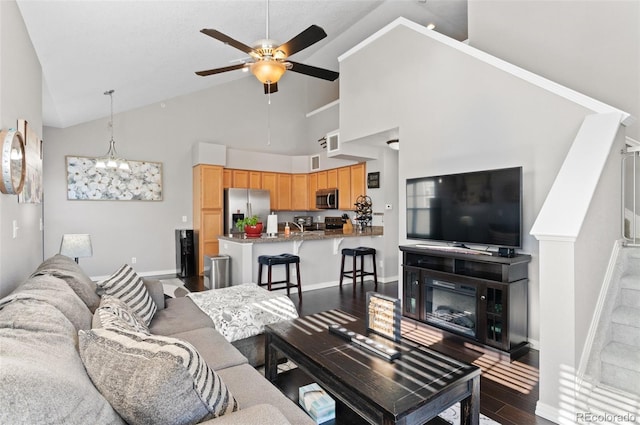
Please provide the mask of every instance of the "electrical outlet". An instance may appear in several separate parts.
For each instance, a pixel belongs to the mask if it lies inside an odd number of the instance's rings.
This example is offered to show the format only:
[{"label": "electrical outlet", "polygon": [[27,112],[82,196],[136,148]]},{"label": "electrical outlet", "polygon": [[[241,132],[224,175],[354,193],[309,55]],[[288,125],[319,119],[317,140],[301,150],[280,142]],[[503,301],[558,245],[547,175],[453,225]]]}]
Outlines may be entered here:
[{"label": "electrical outlet", "polygon": [[185,223],[187,222],[187,216],[185,215],[186,216],[182,216],[182,222]]},{"label": "electrical outlet", "polygon": [[17,220],[13,220],[12,223],[12,233],[13,239],[16,239],[18,236],[18,229],[19,229]]},{"label": "electrical outlet", "polygon": [[131,263],[134,264],[136,264],[137,260],[137,259],[136,257],[132,257],[131,259]]}]

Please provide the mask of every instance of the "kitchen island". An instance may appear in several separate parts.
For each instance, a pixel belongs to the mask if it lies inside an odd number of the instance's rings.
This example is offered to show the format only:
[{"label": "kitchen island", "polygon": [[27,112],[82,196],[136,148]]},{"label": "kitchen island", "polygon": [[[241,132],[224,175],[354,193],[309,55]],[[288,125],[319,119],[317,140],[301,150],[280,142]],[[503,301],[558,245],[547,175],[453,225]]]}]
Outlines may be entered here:
[{"label": "kitchen island", "polygon": [[[338,285],[340,276],[341,252],[342,248],[352,248],[360,246],[366,246],[380,250],[383,246],[383,226],[376,226],[344,233],[340,231],[315,231],[293,232],[286,237],[282,232],[273,237],[269,237],[264,234],[259,238],[247,238],[243,235],[219,235],[220,246],[220,253],[230,257],[230,264],[231,284],[235,285],[250,282],[257,283],[258,269],[257,257],[261,255],[276,255],[284,253],[288,253],[300,256],[300,272],[303,291]],[[284,266],[274,266],[273,271],[273,281],[284,280]],[[372,270],[371,258],[365,258],[365,270]],[[295,267],[291,267],[291,280],[295,281]],[[351,268],[350,257],[344,268]],[[345,279],[345,283],[350,283],[350,279]],[[266,272],[262,279],[266,279]]]}]

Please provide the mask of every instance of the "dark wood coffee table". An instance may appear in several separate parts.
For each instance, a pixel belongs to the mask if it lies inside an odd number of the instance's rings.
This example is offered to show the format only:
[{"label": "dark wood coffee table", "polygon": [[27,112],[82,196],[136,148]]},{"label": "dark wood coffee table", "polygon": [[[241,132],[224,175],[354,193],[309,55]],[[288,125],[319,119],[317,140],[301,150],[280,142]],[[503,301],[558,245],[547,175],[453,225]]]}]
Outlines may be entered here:
[{"label": "dark wood coffee table", "polygon": [[373,340],[390,345],[401,351],[401,357],[391,362],[376,356],[329,332],[328,324],[338,323],[355,332],[365,334],[365,326],[363,321],[339,310],[332,310],[266,326],[265,376],[274,383],[277,378],[278,352],[282,353],[309,375],[335,398],[339,400],[371,424],[424,424],[455,403],[460,401],[461,425],[479,424],[479,412],[480,368],[459,361],[404,339],[398,344],[372,333],[368,335]]}]

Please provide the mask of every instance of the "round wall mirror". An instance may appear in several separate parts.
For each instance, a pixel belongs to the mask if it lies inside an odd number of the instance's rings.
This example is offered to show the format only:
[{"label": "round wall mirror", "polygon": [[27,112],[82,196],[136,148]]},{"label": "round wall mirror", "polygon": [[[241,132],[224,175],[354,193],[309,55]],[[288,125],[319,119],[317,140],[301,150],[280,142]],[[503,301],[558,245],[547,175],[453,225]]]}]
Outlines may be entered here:
[{"label": "round wall mirror", "polygon": [[26,171],[25,145],[22,135],[19,131],[12,129],[0,131],[0,140],[2,150],[1,167],[0,192],[7,194],[19,194],[22,190],[24,184]]}]

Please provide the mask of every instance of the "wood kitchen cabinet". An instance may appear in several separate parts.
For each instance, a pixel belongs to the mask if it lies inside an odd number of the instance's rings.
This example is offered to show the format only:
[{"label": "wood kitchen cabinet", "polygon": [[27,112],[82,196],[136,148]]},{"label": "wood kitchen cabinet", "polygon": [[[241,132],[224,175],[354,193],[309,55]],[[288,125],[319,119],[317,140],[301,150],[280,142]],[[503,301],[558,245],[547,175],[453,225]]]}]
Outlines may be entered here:
[{"label": "wood kitchen cabinet", "polygon": [[262,173],[258,171],[249,171],[249,188],[252,189],[260,189],[262,188],[261,184],[262,180]]},{"label": "wood kitchen cabinet", "polygon": [[331,170],[327,170],[327,188],[338,188],[339,186],[338,169],[329,169]]},{"label": "wood kitchen cabinet", "polygon": [[357,199],[361,195],[366,195],[366,163],[363,162],[350,166],[351,173],[351,200],[352,208],[356,208],[352,205],[354,205]]},{"label": "wood kitchen cabinet", "polygon": [[245,170],[232,170],[232,188],[249,188],[249,171]]},{"label": "wood kitchen cabinet", "polygon": [[232,188],[232,170],[230,169],[224,169],[223,172],[223,189]]},{"label": "wood kitchen cabinet", "polygon": [[194,235],[197,242],[196,253],[197,272],[202,275],[204,267],[204,256],[218,255],[218,235],[222,234],[223,220],[223,187],[224,179],[222,166],[200,165],[193,167],[193,221]]},{"label": "wood kitchen cabinet", "polygon": [[310,196],[308,184],[309,178],[309,174],[292,174],[291,204],[292,210],[297,211],[304,211],[308,210],[309,202],[309,196]]},{"label": "wood kitchen cabinet", "polygon": [[310,173],[308,179],[308,210],[316,210],[316,200],[315,195],[318,188],[318,173]]},{"label": "wood kitchen cabinet", "polygon": [[327,177],[327,171],[321,171],[317,173],[317,183],[318,181],[317,189],[319,190],[328,188]]},{"label": "wood kitchen cabinet", "polygon": [[354,202],[352,201],[351,188],[351,170],[349,166],[336,169],[337,178],[338,198],[338,205],[339,209],[344,210],[354,210]]},{"label": "wood kitchen cabinet", "polygon": [[292,175],[283,173],[277,173],[277,210],[292,210],[292,199],[291,195],[292,191]]},{"label": "wood kitchen cabinet", "polygon": [[261,185],[262,189],[269,190],[270,194],[270,200],[271,210],[274,211],[278,209],[278,196],[277,173],[269,172],[261,172]]}]

